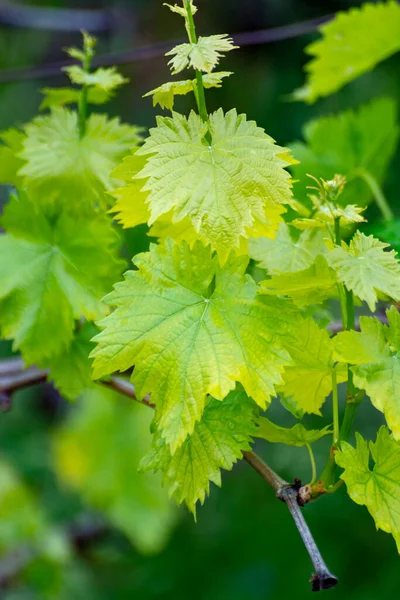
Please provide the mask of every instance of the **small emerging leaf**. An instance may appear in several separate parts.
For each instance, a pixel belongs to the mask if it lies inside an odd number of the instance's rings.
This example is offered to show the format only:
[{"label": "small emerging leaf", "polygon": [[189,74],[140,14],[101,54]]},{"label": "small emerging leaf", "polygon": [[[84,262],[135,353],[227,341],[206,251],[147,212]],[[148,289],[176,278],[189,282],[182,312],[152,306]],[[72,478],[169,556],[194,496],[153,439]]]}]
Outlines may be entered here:
[{"label": "small emerging leaf", "polygon": [[372,236],[366,236],[358,231],[348,245],[344,242],[326,255],[326,259],[329,265],[336,271],[338,279],[344,283],[349,290],[353,291],[356,296],[362,300],[366,301],[371,311],[375,310],[377,299],[377,290],[396,300],[400,300],[400,264],[395,251],[386,251],[389,245],[378,240]]},{"label": "small emerging leaf", "polygon": [[177,74],[186,68],[191,67],[209,74],[217,65],[223,53],[230,51],[238,47],[234,45],[232,39],[226,34],[219,34],[206,37],[199,37],[196,44],[190,43],[180,44],[165,54],[173,57],[168,63],[173,74]]},{"label": "small emerging leaf", "polygon": [[102,67],[91,73],[86,72],[83,68],[77,65],[71,65],[63,68],[73,83],[83,86],[94,86],[106,92],[111,92],[122,85],[128,83],[129,79],[125,78],[119,73],[115,67],[103,68]]}]

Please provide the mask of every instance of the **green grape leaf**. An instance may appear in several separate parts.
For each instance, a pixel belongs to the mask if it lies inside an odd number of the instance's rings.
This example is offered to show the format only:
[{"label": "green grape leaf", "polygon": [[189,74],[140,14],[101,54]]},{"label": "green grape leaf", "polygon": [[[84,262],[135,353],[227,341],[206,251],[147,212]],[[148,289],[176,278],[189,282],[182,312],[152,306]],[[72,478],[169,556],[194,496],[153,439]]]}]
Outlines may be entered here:
[{"label": "green grape leaf", "polygon": [[98,378],[118,370],[122,372],[135,365],[132,379],[140,398],[151,392],[155,403],[158,426],[173,452],[194,429],[195,422],[201,418],[208,393],[220,401],[234,388],[236,382],[241,383],[247,393],[263,408],[275,392],[275,385],[282,383],[281,372],[290,359],[281,345],[289,338],[300,317],[297,310],[273,299],[258,297],[256,283],[245,273],[248,259],[231,257],[224,267],[220,267],[217,257],[198,241],[191,250],[185,242],[178,245],[167,239],[164,246],[151,246],[150,252],[136,256],[134,262],[139,270],[126,272],[124,282],[117,284],[114,291],[106,300],[116,310],[99,325],[104,329],[95,339],[98,345],[94,352],[94,377]]},{"label": "green grape leaf", "polygon": [[[173,110],[175,97],[177,95],[184,95],[195,90],[196,88],[196,80],[187,80],[170,82],[166,83],[147,93],[143,97],[153,96],[153,106],[159,105],[163,109]],[[205,88],[221,87],[223,79],[230,76],[232,72],[219,72],[203,75],[203,84]]]},{"label": "green grape leaf", "polygon": [[271,274],[278,275],[281,273],[292,273],[302,271],[311,267],[318,255],[326,253],[326,247],[324,243],[325,233],[317,231],[306,231],[302,233],[296,239],[293,235],[293,230],[285,223],[281,223],[277,233],[275,239],[261,238],[251,238],[249,241],[249,251],[250,257],[257,261],[259,267],[265,269]]},{"label": "green grape leaf", "polygon": [[295,99],[313,103],[319,98],[332,94],[361,75],[372,70],[378,63],[400,50],[400,7],[396,1],[374,3],[367,3],[360,8],[352,8],[347,12],[339,12],[334,19],[320,27],[320,31],[323,37],[307,46],[305,52],[313,57],[305,67],[307,78],[305,86],[294,91],[293,95]]},{"label": "green grape leaf", "polygon": [[63,69],[68,75],[72,83],[83,86],[94,86],[97,88],[106,92],[112,92],[120,86],[129,82],[129,79],[125,78],[117,71],[116,67],[105,68],[101,67],[91,73],[86,72],[83,68],[77,65],[70,65],[72,66],[63,67]]},{"label": "green grape leaf", "polygon": [[257,432],[252,436],[264,439],[272,443],[279,443],[292,446],[302,447],[317,441],[323,437],[332,433],[330,426],[327,426],[321,430],[308,430],[300,423],[295,424],[292,428],[287,428],[279,426],[262,416],[257,422],[258,425]]},{"label": "green grape leaf", "polygon": [[322,256],[318,256],[314,263],[306,269],[292,273],[282,273],[271,278],[260,282],[260,294],[286,296],[290,298],[297,306],[302,307],[321,303],[329,297],[336,294],[336,288],[337,280],[334,271],[327,264],[326,259]]},{"label": "green grape leaf", "polygon": [[177,74],[189,67],[202,71],[209,74],[217,65],[220,59],[223,55],[222,53],[228,52],[237,48],[234,44],[232,39],[226,34],[219,34],[206,37],[199,37],[197,43],[186,43],[176,46],[165,55],[174,57],[169,62],[172,74]]},{"label": "green grape leaf", "polygon": [[387,347],[386,333],[383,325],[377,318],[361,316],[360,319],[360,326],[361,332],[351,331],[344,331],[339,333],[333,340],[335,348],[335,355],[337,359],[354,365],[378,361],[382,359],[390,356],[390,351]]},{"label": "green grape leaf", "polygon": [[90,341],[99,330],[91,323],[85,323],[75,335],[69,347],[64,351],[59,354],[46,359],[41,366],[49,369],[49,380],[53,382],[55,386],[64,398],[71,400],[75,400],[88,388],[93,384],[91,376],[92,374],[92,365],[89,356],[94,347],[94,343]]},{"label": "green grape leaf", "polygon": [[249,237],[251,231],[259,235],[272,236],[281,220],[280,214],[285,211],[283,204],[291,201],[290,176],[284,168],[293,161],[286,149],[276,146],[271,138],[253,122],[233,110],[224,115],[221,109],[210,116],[209,126],[212,137],[211,146],[203,140],[208,126],[193,111],[188,118],[174,112],[172,117],[158,117],[158,127],[150,130],[150,136],[135,155],[148,157],[145,167],[136,175],[134,179],[145,179],[142,191],[149,192],[146,200],[151,216],[148,224],[153,224],[159,217],[173,210],[173,222],[177,223],[186,217],[190,217],[199,239],[217,251],[222,263],[234,248],[240,248],[240,239]]},{"label": "green grape leaf", "polygon": [[287,366],[283,375],[284,385],[280,388],[285,396],[290,397],[297,407],[307,413],[321,414],[320,408],[332,390],[332,374],[335,369],[337,382],[341,383],[347,380],[347,366],[339,363],[335,365],[334,356],[334,345],[327,332],[319,327],[312,318],[298,323],[296,337],[286,343],[286,347],[292,359],[293,363]]},{"label": "green grape leaf", "polygon": [[378,240],[372,236],[366,236],[358,230],[348,246],[344,241],[340,247],[336,247],[326,255],[327,263],[335,270],[339,280],[360,299],[366,301],[371,311],[374,312],[378,298],[377,291],[381,292],[396,300],[400,300],[400,264],[394,251],[389,252],[385,250],[389,245]]},{"label": "green grape leaf", "polygon": [[141,462],[142,470],[162,471],[163,483],[169,490],[169,495],[175,499],[178,504],[185,503],[195,516],[197,500],[203,504],[206,497],[210,492],[210,481],[221,487],[221,469],[231,470],[235,462],[242,458],[242,451],[250,450],[251,436],[256,434],[254,402],[240,389],[233,391],[221,402],[213,398],[207,399],[202,418],[196,423],[193,431],[173,455],[161,434],[156,432],[151,449]]},{"label": "green grape leaf", "polygon": [[0,133],[0,140],[4,143],[0,147],[0,183],[13,185],[18,188],[21,184],[22,179],[18,173],[24,162],[18,155],[22,147],[25,137],[24,133],[15,129],[10,129]]},{"label": "green grape leaf", "polygon": [[[399,553],[400,551],[400,444],[393,439],[386,427],[382,426],[379,431],[375,443],[365,441],[360,434],[356,432],[356,449],[346,442],[341,442],[341,449],[335,453],[336,463],[345,470],[341,477],[345,481],[349,495],[354,502],[361,505],[365,505],[373,518],[377,528],[392,534],[396,542]],[[370,454],[374,462],[373,469],[369,466]]]},{"label": "green grape leaf", "polygon": [[384,414],[388,425],[392,431],[395,439],[400,439],[400,394],[398,382],[400,381],[400,316],[397,310],[393,307],[387,313],[389,324],[388,328],[374,318],[360,317],[361,332],[341,332],[335,341],[335,354],[340,360],[344,360],[354,365],[352,369],[354,377],[354,382],[357,387],[366,391],[373,405]]},{"label": "green grape leaf", "polygon": [[146,93],[143,97],[153,96],[153,106],[159,104],[162,109],[166,109],[173,110],[174,102],[174,97],[177,95],[185,95],[193,91],[193,83],[189,78],[188,80],[168,82]]},{"label": "green grape leaf", "polygon": [[148,408],[138,405],[110,390],[97,387],[84,393],[77,409],[57,433],[53,440],[57,475],[64,484],[79,493],[85,502],[104,513],[111,523],[125,533],[140,552],[149,554],[159,552],[165,547],[175,520],[175,512],[157,477],[137,472],[140,460],[152,441],[149,429],[152,415]]},{"label": "green grape leaf", "polygon": [[[40,105],[40,110],[44,110],[48,108],[61,107],[70,104],[78,104],[81,92],[77,89],[65,87],[63,88],[44,88],[40,91],[45,96]],[[105,91],[99,88],[92,87],[88,90],[87,97],[87,103],[100,105],[108,102],[112,95],[110,91]]]},{"label": "green grape leaf", "polygon": [[321,117],[306,124],[303,130],[304,142],[297,142],[290,144],[293,154],[301,162],[292,167],[293,178],[300,183],[294,185],[295,196],[301,202],[309,206],[307,185],[309,185],[308,173],[329,182],[337,173],[346,176],[347,183],[338,201],[341,206],[357,203],[358,206],[367,206],[373,196],[369,187],[362,177],[364,172],[370,173],[379,183],[384,180],[389,164],[396,150],[399,134],[396,103],[391,98],[378,98],[354,111],[350,110],[334,115]]},{"label": "green grape leaf", "polygon": [[290,175],[284,169],[292,160],[286,149],[276,146],[271,138],[252,121],[247,121],[244,115],[238,116],[234,109],[226,114],[219,110],[210,116],[211,145],[203,144],[207,126],[193,111],[187,119],[175,112],[172,117],[158,117],[158,127],[150,131],[150,136],[136,154],[140,156],[149,156],[146,165],[135,178],[147,180],[142,190],[149,192],[147,201],[151,215],[150,225],[162,215],[172,210],[175,223],[189,216],[200,239],[217,251],[222,262],[227,258],[231,250],[240,246],[240,239],[248,237],[250,230],[256,228],[260,235],[273,235],[281,219],[280,214],[285,211],[283,204],[291,201]]},{"label": "green grape leaf", "polygon": [[88,219],[78,219],[63,215],[54,220],[39,211],[22,195],[19,199],[14,196],[6,208],[1,224],[8,233],[0,236],[0,327],[5,338],[14,340],[14,348],[20,349],[27,363],[35,363],[53,355],[57,355],[67,349],[73,337],[74,321],[83,315],[89,320],[101,318],[107,311],[101,299],[118,278],[124,263],[116,257],[115,250],[117,238],[108,218],[99,216]]},{"label": "green grape leaf", "polygon": [[19,156],[26,161],[19,173],[24,176],[25,184],[29,186],[30,193],[34,193],[36,203],[54,203],[61,200],[63,208],[80,213],[89,205],[105,205],[109,202],[105,191],[115,188],[117,183],[109,175],[125,154],[141,140],[138,128],[120,124],[118,119],[109,120],[103,115],[91,115],[88,120],[86,134],[81,140],[79,136],[77,114],[64,108],[53,109],[50,115],[38,117],[26,127],[26,138]]}]

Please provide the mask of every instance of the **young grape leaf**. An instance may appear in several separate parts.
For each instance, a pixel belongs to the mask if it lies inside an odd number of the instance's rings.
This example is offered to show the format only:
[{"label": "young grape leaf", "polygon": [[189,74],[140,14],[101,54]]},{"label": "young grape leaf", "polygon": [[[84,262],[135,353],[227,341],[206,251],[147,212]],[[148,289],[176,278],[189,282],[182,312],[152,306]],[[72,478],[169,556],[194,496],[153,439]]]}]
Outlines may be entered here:
[{"label": "young grape leaf", "polygon": [[314,58],[305,66],[307,81],[304,87],[296,90],[293,94],[295,99],[313,103],[319,98],[330,95],[361,75],[371,70],[380,62],[400,50],[400,7],[396,1],[374,3],[367,3],[360,8],[352,8],[347,12],[339,12],[334,19],[320,27],[320,31],[323,37],[307,46],[306,52]]},{"label": "young grape leaf", "polygon": [[[400,444],[393,439],[386,427],[382,426],[379,431],[375,443],[365,441],[360,434],[356,432],[356,449],[346,442],[341,442],[341,448],[335,454],[336,463],[345,470],[341,477],[345,482],[348,492],[353,501],[361,505],[365,505],[373,518],[377,528],[392,534],[396,542],[399,553],[400,551]],[[374,462],[373,469],[369,467],[370,453]]]},{"label": "young grape leaf", "polygon": [[360,299],[366,301],[371,311],[374,312],[378,298],[377,290],[396,300],[400,300],[400,264],[395,251],[386,251],[389,245],[378,240],[372,236],[366,236],[358,230],[348,245],[344,242],[335,248],[326,255],[327,263],[335,270],[339,280]]},{"label": "young grape leaf", "polygon": [[124,263],[117,258],[115,250],[117,238],[108,218],[99,216],[88,219],[74,219],[62,214],[57,219],[45,217],[24,195],[19,198],[13,197],[6,208],[1,224],[8,233],[0,236],[0,324],[4,337],[14,340],[14,347],[21,350],[27,363],[40,362],[46,358],[66,351],[73,337],[74,321],[83,315],[90,320],[100,318],[106,314],[106,307],[100,300],[118,278]]},{"label": "young grape leaf", "polygon": [[110,173],[126,153],[140,142],[139,130],[135,127],[120,124],[118,119],[109,120],[103,115],[91,115],[87,122],[87,130],[83,139],[79,137],[77,114],[64,108],[53,109],[50,115],[38,117],[26,127],[26,138],[19,156],[26,161],[19,173],[24,176],[24,183],[29,186],[30,193],[35,195],[35,202],[43,204],[61,201],[64,208],[80,213],[88,206],[98,205],[105,206],[108,202],[105,191],[115,188],[117,182],[110,177]]},{"label": "young grape leaf", "polygon": [[186,68],[191,67],[209,74],[216,67],[223,53],[228,52],[237,48],[234,44],[232,39],[226,34],[219,34],[206,37],[199,37],[197,43],[186,43],[176,46],[165,55],[174,57],[169,62],[172,74],[178,74]]},{"label": "young grape leaf", "polygon": [[22,184],[22,179],[19,173],[20,168],[23,166],[24,162],[18,155],[21,150],[25,136],[23,132],[16,129],[10,129],[0,133],[0,140],[4,143],[0,147],[0,184],[9,184],[18,187]]},{"label": "young grape leaf", "polygon": [[231,257],[222,269],[216,256],[198,241],[192,249],[185,243],[178,245],[167,239],[164,246],[151,246],[150,252],[135,257],[134,262],[139,270],[126,272],[124,282],[117,284],[114,291],[106,300],[116,310],[100,324],[104,330],[95,339],[98,345],[93,353],[95,378],[120,370],[124,371],[135,365],[132,378],[140,398],[151,392],[155,403],[158,426],[173,453],[193,430],[196,422],[202,416],[207,393],[221,401],[240,382],[248,394],[263,408],[275,392],[275,385],[282,382],[281,372],[290,359],[282,346],[301,317],[294,308],[272,299],[258,297],[256,283],[245,273],[248,259]]},{"label": "young grape leaf", "polygon": [[212,398],[207,399],[202,418],[197,422],[191,435],[187,437],[174,455],[159,432],[155,433],[151,449],[141,462],[142,470],[162,471],[163,483],[169,490],[169,495],[175,499],[178,504],[184,502],[196,517],[196,504],[198,500],[203,504],[206,497],[210,492],[210,481],[221,487],[221,469],[231,470],[235,462],[242,458],[242,451],[249,450],[252,439],[256,432],[255,419],[255,404],[240,388],[233,391],[221,402]]},{"label": "young grape leaf", "polygon": [[387,313],[390,326],[388,328],[374,318],[360,317],[361,332],[343,332],[338,335],[335,341],[335,354],[339,359],[355,365],[352,369],[354,376],[354,382],[357,387],[365,390],[374,406],[384,414],[388,425],[392,431],[395,439],[400,439],[400,391],[398,383],[400,379],[400,316],[397,310],[393,307]]},{"label": "young grape leaf", "polygon": [[292,446],[302,447],[314,442],[329,434],[332,434],[332,430],[327,426],[321,430],[308,430],[300,423],[295,424],[292,428],[287,428],[276,425],[265,417],[260,417],[257,422],[258,427],[256,432],[253,437],[261,438],[273,443],[279,443]]},{"label": "young grape leaf", "polygon": [[125,533],[140,552],[149,554],[160,552],[166,544],[175,520],[173,505],[168,501],[167,494],[162,490],[160,478],[137,472],[140,460],[152,440],[149,430],[152,414],[148,408],[134,404],[131,400],[97,386],[82,397],[76,410],[54,437],[54,452],[56,460],[56,472],[62,483],[79,493],[88,505],[103,512],[113,525]]},{"label": "young grape leaf", "polygon": [[347,182],[343,192],[338,201],[343,206],[355,203],[359,206],[366,206],[371,200],[372,195],[369,187],[362,177],[366,171],[380,183],[384,180],[389,164],[396,150],[399,134],[396,103],[391,98],[378,98],[354,111],[349,109],[337,115],[325,116],[307,123],[303,130],[304,142],[296,142],[290,145],[294,155],[300,162],[291,169],[295,180],[299,181],[294,187],[296,197],[301,203],[309,204],[307,186],[309,182],[308,173],[327,181],[332,179],[336,173],[346,176]]},{"label": "young grape leaf", "polygon": [[59,354],[46,359],[41,366],[45,368],[49,369],[49,378],[63,397],[69,400],[75,400],[88,388],[93,384],[91,376],[92,374],[92,367],[89,355],[94,347],[94,343],[90,341],[98,331],[96,327],[91,323],[85,323],[75,335],[69,347],[64,351]]},{"label": "young grape leaf", "polygon": [[[159,104],[162,109],[166,108],[172,111],[174,106],[175,95],[184,95],[195,90],[196,88],[196,80],[187,80],[170,82],[166,83],[147,93],[143,97],[153,96],[153,106]],[[208,89],[214,87],[219,88],[222,84],[222,80],[232,74],[231,72],[218,72],[204,75],[202,79],[204,87]]]},{"label": "young grape leaf", "polygon": [[172,117],[158,117],[158,127],[150,130],[150,136],[135,155],[148,157],[147,162],[134,179],[144,179],[142,191],[148,191],[147,204],[151,215],[149,225],[173,209],[173,222],[176,223],[189,216],[200,239],[217,251],[223,264],[232,250],[239,247],[241,238],[248,238],[254,228],[258,235],[272,236],[282,220],[280,214],[285,211],[283,204],[291,201],[290,176],[283,168],[293,161],[287,150],[275,145],[272,139],[252,121],[247,121],[244,115],[238,116],[234,109],[226,114],[219,110],[210,116],[211,145],[204,140],[208,127],[193,111],[188,118],[174,112]]},{"label": "young grape leaf", "polygon": [[[312,218],[299,218],[291,221],[291,225],[301,230],[306,230],[318,228],[326,228],[327,223],[333,227],[336,219],[340,219],[340,225],[348,225],[354,223],[366,222],[361,213],[365,210],[365,207],[361,207],[354,205],[348,205],[344,207],[336,206],[332,203],[326,202],[318,205],[317,209]],[[312,201],[315,199],[311,197]]]},{"label": "young grape leaf", "polygon": [[377,318],[361,316],[360,319],[360,332],[352,331],[344,331],[339,333],[333,339],[335,350],[335,356],[340,360],[355,365],[378,361],[382,359],[390,356],[390,351],[387,347],[386,331],[384,326]]},{"label": "young grape leaf", "polygon": [[327,251],[324,241],[326,234],[318,231],[305,231],[295,238],[289,225],[285,223],[281,223],[277,232],[275,239],[259,238],[251,238],[249,241],[249,251],[250,257],[257,261],[259,267],[265,269],[271,274],[278,275],[281,273],[292,273],[302,271],[309,268],[314,262],[317,256]]},{"label": "young grape leaf", "polygon": [[[44,88],[40,91],[45,96],[40,105],[40,110],[44,110],[47,108],[61,107],[70,104],[78,104],[81,92],[80,90],[66,87],[61,88]],[[100,105],[108,102],[112,95],[111,91],[105,91],[99,88],[92,87],[88,89],[87,98],[87,103]]]},{"label": "young grape leaf", "polygon": [[282,273],[271,278],[260,282],[260,294],[286,296],[290,298],[297,306],[302,307],[321,303],[329,297],[335,295],[337,280],[334,271],[327,264],[324,256],[317,256],[316,260],[311,266],[304,270],[291,273]]},{"label": "young grape leaf", "polygon": [[285,396],[291,397],[299,409],[307,413],[321,414],[320,408],[332,390],[332,371],[336,371],[337,383],[347,381],[347,367],[343,364],[335,364],[333,353],[334,349],[333,342],[326,331],[319,328],[312,318],[298,323],[298,327],[295,337],[285,345],[292,359],[293,363],[287,366],[283,375],[284,385],[280,388]]},{"label": "young grape leaf", "polygon": [[101,67],[93,72],[89,73],[81,67],[77,65],[71,65],[62,68],[67,73],[72,83],[83,86],[92,86],[109,93],[113,91],[122,85],[128,83],[129,79],[125,78],[117,71],[116,67],[104,68]]},{"label": "young grape leaf", "polygon": [[[176,4],[175,5],[171,5],[167,3],[163,3],[163,5],[168,7],[171,11],[178,14],[184,18],[187,19],[187,9],[184,7],[180,6]],[[191,14],[194,15],[198,10],[198,8],[193,4],[192,0],[190,0],[190,6]]]}]

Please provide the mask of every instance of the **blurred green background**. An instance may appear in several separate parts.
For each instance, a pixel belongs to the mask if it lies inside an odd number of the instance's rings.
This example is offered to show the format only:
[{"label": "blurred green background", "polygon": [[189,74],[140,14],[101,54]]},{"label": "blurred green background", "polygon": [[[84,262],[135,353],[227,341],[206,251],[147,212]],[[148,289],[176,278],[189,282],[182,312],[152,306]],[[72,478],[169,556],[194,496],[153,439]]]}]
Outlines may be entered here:
[{"label": "blurred green background", "polygon": [[[285,505],[277,501],[265,482],[243,461],[230,473],[224,473],[222,490],[212,486],[211,497],[198,511],[197,524],[185,508],[175,509],[160,491],[159,481],[136,473],[136,466],[148,443],[149,418],[144,407],[131,405],[127,400],[99,390],[89,392],[75,407],[69,405],[47,384],[16,394],[11,411],[0,415],[0,595],[7,600],[95,600],[155,599],[260,600],[295,597],[299,600],[310,597],[311,564]],[[0,129],[28,122],[38,111],[41,87],[67,85],[62,73],[45,77],[17,69],[65,60],[62,47],[81,44],[79,31],[63,31],[45,27],[31,12],[27,23],[14,24],[17,6],[99,10],[105,30],[97,32],[100,54],[117,53],[131,48],[182,39],[182,21],[163,7],[160,0],[33,1],[29,3],[0,2]],[[236,73],[221,89],[208,92],[209,110],[220,106],[246,113],[282,145],[301,138],[302,125],[309,119],[359,105],[381,94],[398,99],[400,88],[400,56],[396,56],[331,97],[312,106],[284,101],[284,96],[303,83],[304,46],[317,35],[309,34],[283,41],[246,47],[229,55],[221,66]],[[306,517],[330,569],[340,578],[340,586],[326,593],[344,600],[384,600],[398,596],[400,570],[394,540],[376,529],[366,509],[354,505],[342,490],[305,508]],[[198,33],[247,32],[312,19],[360,4],[352,1],[274,0],[199,0]],[[105,109],[131,123],[151,128],[156,112],[149,99],[142,99],[143,94],[169,78],[166,58],[159,57],[123,64],[120,71],[132,80]],[[256,449],[285,479],[310,478],[309,464],[306,450],[264,443]],[[366,438],[373,438],[381,416],[365,403],[357,416],[357,427]],[[397,154],[384,189],[395,212],[397,199],[396,179],[399,161]],[[145,248],[149,241],[140,228],[129,235],[131,253]],[[294,420],[275,403],[270,417],[285,426]],[[50,19],[66,28],[74,12],[53,12]],[[320,441],[315,450],[319,467],[323,465],[328,442]],[[306,418],[305,425],[323,427],[330,419]],[[11,354],[9,344],[0,344],[0,356]],[[178,99],[177,110],[188,110],[186,99]],[[374,209],[369,209],[368,219],[375,220]]]}]

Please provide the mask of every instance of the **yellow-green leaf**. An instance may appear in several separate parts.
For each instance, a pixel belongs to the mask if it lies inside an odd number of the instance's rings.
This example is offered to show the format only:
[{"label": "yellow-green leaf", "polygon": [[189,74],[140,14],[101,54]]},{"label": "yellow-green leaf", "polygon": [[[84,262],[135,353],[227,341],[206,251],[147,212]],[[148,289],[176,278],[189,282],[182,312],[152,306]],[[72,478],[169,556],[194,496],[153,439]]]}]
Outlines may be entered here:
[{"label": "yellow-green leaf", "polygon": [[[341,448],[335,454],[335,459],[338,465],[345,470],[341,477],[345,481],[348,492],[353,501],[361,505],[365,505],[373,518],[377,528],[392,534],[396,542],[399,553],[400,551],[400,445],[389,433],[386,427],[381,427],[375,443],[365,441],[360,434],[356,432],[356,449],[346,442],[341,442]],[[370,468],[370,453],[374,462],[374,466]]]}]

